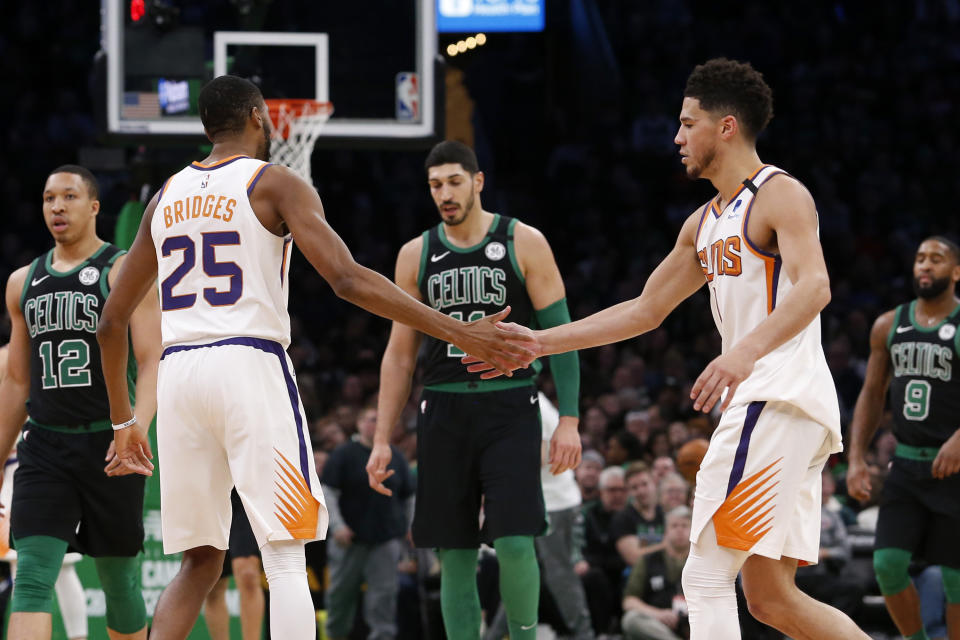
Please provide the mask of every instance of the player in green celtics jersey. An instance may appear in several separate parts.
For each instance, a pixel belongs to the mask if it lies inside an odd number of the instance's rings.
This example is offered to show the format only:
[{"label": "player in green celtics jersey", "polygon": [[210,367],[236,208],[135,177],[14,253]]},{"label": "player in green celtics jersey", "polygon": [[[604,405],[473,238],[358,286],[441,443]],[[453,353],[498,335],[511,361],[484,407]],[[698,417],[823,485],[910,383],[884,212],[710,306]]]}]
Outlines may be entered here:
[{"label": "player in green celtics jersey", "polygon": [[[371,488],[390,495],[382,480],[390,476],[390,433],[408,399],[419,350],[424,387],[418,419],[418,476],[413,535],[416,546],[440,548],[442,609],[447,635],[454,640],[479,637],[480,609],[475,577],[479,542],[492,542],[500,564],[500,588],[512,639],[521,640],[536,637],[539,576],[533,538],[544,531],[545,514],[540,482],[541,441],[538,398],[533,369],[518,371],[513,377],[489,382],[469,374],[460,362],[463,353],[451,344],[423,335],[403,324],[394,323],[381,367],[377,428],[367,468]],[[461,320],[475,320],[509,304],[512,322],[547,327],[569,322],[563,282],[546,238],[536,229],[507,217],[482,210],[480,196],[485,181],[472,149],[458,142],[446,141],[434,146],[425,163],[431,192],[442,222],[404,245],[397,256],[396,281],[403,290],[437,310]],[[550,365],[558,393],[560,422],[550,445],[551,470],[556,474],[579,465],[581,448],[578,430],[579,365],[576,353],[550,357]],[[479,521],[482,503],[484,519],[482,530]]]},{"label": "player in green celtics jersey", "polygon": [[[54,248],[9,276],[5,298],[12,325],[6,378],[0,385],[0,452],[5,460],[23,426],[24,436],[17,449],[20,465],[16,472],[10,528],[19,557],[9,627],[10,638],[45,640],[51,637],[51,614],[54,585],[68,546],[93,557],[106,598],[107,630],[112,640],[146,638],[146,613],[140,585],[139,553],[143,539],[142,508],[145,482],[142,476],[108,477],[125,473],[113,451],[113,435],[96,334],[100,314],[125,253],[97,236],[98,188],[94,176],[84,167],[64,164],[49,175],[43,190],[43,217],[55,243]],[[132,321],[130,335],[137,362],[136,410],[142,425],[149,425],[156,410],[157,369],[160,355],[160,315],[156,296],[147,296],[140,304]]]},{"label": "player in green celtics jersey", "polygon": [[861,501],[868,498],[871,490],[865,455],[882,416],[888,388],[897,446],[881,497],[873,561],[877,580],[890,614],[902,634],[910,640],[927,638],[922,621],[918,593],[907,572],[913,556],[941,567],[947,606],[947,624],[950,638],[960,638],[960,547],[955,540],[960,528],[960,350],[960,301],[955,290],[960,278],[960,248],[948,238],[933,236],[920,243],[913,265],[913,282],[917,299],[885,313],[874,322],[870,337],[871,348],[864,384],[855,406],[847,481],[848,493]]}]

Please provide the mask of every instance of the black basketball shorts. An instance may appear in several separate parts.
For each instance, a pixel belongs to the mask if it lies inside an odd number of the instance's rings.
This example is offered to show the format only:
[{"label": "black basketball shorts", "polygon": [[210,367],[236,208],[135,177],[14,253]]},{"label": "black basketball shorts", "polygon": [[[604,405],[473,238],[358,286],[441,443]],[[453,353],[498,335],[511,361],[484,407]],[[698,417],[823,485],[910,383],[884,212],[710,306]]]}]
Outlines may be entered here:
[{"label": "black basketball shorts", "polygon": [[229,539],[229,547],[225,556],[221,577],[232,576],[232,559],[259,555],[259,547],[238,493],[234,487],[231,493],[232,518]]},{"label": "black basketball shorts", "polygon": [[39,427],[28,428],[17,450],[19,465],[15,473],[11,518],[11,533],[14,540],[36,535],[43,535],[65,540],[75,550],[94,557],[109,556],[134,557],[142,548],[144,536],[143,512],[145,477],[137,474],[119,477],[108,477],[104,471],[106,453],[113,438],[112,430],[92,432],[63,433]]},{"label": "black basketball shorts", "polygon": [[[541,534],[546,528],[545,511],[540,482],[541,429],[537,391],[533,385],[497,391],[465,393],[424,390],[419,404],[417,486],[413,536],[417,547],[438,548],[474,548],[504,536]],[[482,530],[480,524],[481,506],[483,513]]]},{"label": "black basketball shorts", "polygon": [[920,461],[894,457],[890,471],[884,482],[879,509],[875,548],[898,548],[912,552],[915,557],[923,559],[929,563],[960,569],[960,547],[956,540],[960,527],[960,474],[955,474],[943,479],[934,479],[931,474],[932,461]]}]

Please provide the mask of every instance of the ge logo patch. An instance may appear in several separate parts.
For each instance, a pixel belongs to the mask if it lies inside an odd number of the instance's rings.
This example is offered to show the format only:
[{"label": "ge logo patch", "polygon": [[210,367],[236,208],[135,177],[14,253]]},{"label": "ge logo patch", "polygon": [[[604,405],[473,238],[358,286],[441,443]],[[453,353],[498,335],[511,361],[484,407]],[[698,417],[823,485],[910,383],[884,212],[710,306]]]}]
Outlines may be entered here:
[{"label": "ge logo patch", "polygon": [[506,249],[502,243],[498,242],[490,242],[485,249],[485,254],[488,259],[495,261],[501,260],[506,254]]},{"label": "ge logo patch", "polygon": [[943,340],[949,340],[953,338],[956,333],[956,329],[955,325],[950,324],[946,324],[941,326],[938,333],[939,338]]},{"label": "ge logo patch", "polygon": [[91,285],[95,283],[99,280],[100,274],[99,270],[95,267],[89,266],[80,271],[79,276],[80,282],[85,285]]}]

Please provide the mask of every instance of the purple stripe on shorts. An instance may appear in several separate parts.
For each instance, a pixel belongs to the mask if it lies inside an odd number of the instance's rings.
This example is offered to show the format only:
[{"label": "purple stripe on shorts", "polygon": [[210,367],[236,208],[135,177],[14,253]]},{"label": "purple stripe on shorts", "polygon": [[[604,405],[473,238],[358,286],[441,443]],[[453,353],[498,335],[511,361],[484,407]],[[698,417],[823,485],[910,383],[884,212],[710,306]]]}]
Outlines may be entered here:
[{"label": "purple stripe on shorts", "polygon": [[731,471],[726,495],[729,496],[742,478],[744,472],[751,436],[761,412],[765,406],[766,401],[757,401],[749,403],[744,423]]},{"label": "purple stripe on shorts", "polygon": [[280,362],[287,388],[288,394],[292,407],[296,425],[299,444],[299,454],[301,471],[308,488],[312,490],[310,478],[303,422],[299,409],[299,396],[295,381],[288,367],[283,347],[277,342],[260,338],[246,337],[232,337],[208,344],[192,345],[175,345],[166,348],[161,356],[161,360],[170,354],[178,352],[213,347],[232,345],[248,346],[277,356]]}]

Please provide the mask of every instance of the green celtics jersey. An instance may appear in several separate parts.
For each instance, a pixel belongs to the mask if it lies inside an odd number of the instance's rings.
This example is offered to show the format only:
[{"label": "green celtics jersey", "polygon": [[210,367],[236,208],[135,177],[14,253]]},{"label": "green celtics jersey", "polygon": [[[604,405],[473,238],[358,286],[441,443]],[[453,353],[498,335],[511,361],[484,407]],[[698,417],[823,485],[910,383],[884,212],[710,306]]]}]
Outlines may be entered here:
[{"label": "green celtics jersey", "polygon": [[106,242],[83,263],[66,272],[57,271],[52,267],[53,249],[31,263],[22,292],[20,302],[30,339],[30,390],[28,412],[31,420],[44,425],[69,426],[109,420],[109,407],[101,365],[100,351],[96,336],[99,318],[109,291],[107,280],[108,270],[124,251]]},{"label": "green celtics jersey", "polygon": [[[515,254],[513,235],[516,219],[495,215],[487,234],[480,243],[468,248],[457,247],[448,241],[441,224],[424,232],[418,282],[423,301],[435,309],[460,320],[472,321],[497,312],[509,304],[512,310],[506,320],[530,327],[533,317],[533,310]],[[425,335],[419,359],[423,372],[423,384],[427,386],[456,382],[481,382],[478,374],[470,374],[460,360],[464,353],[454,346]],[[535,376],[539,368],[530,367],[513,374],[517,381]]]},{"label": "green celtics jersey", "polygon": [[892,378],[890,386],[890,404],[895,423],[895,435],[901,443],[919,447],[940,447],[960,426],[960,376],[954,377],[954,368],[959,364],[960,338],[957,328],[960,317],[960,306],[954,309],[949,316],[936,326],[923,327],[915,321],[916,300],[895,310],[895,319],[887,339],[892,369]]}]

